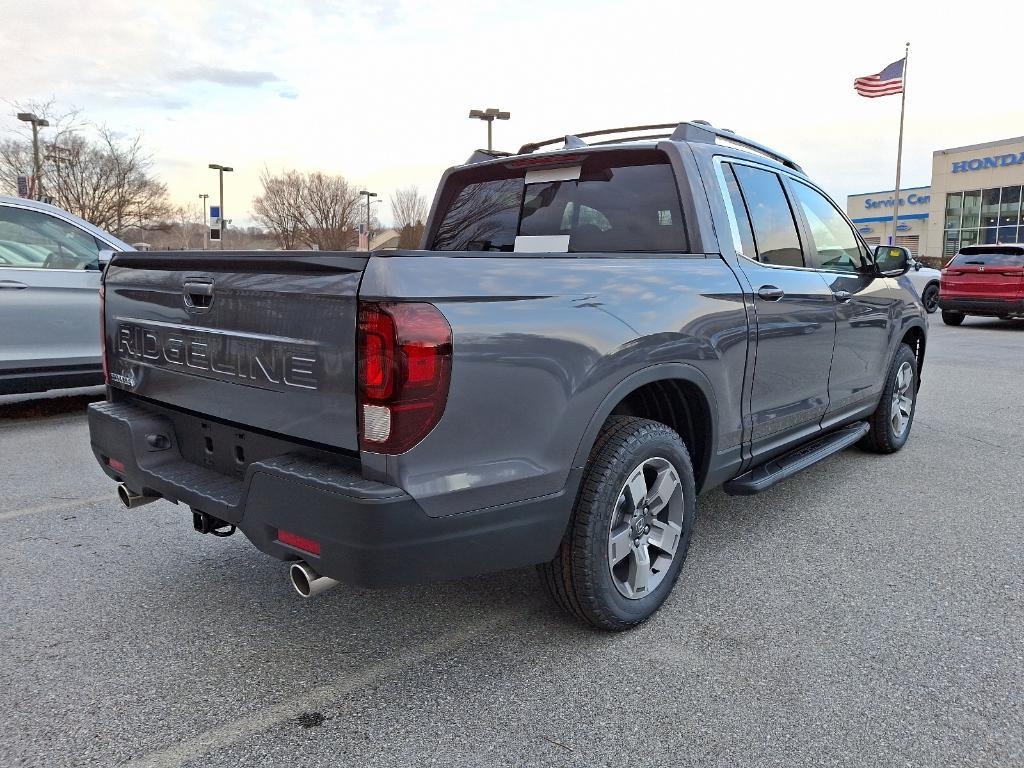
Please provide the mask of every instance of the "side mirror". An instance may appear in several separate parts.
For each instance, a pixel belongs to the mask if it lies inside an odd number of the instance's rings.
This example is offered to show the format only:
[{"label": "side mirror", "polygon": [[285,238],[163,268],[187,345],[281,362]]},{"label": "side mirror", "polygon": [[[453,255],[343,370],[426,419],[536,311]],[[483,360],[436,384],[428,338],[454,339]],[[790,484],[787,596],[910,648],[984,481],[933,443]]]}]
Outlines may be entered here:
[{"label": "side mirror", "polygon": [[874,248],[874,258],[877,271],[880,275],[888,277],[898,277],[903,275],[910,269],[911,261],[911,255],[907,248],[899,246],[879,245]]},{"label": "side mirror", "polygon": [[914,260],[912,263],[913,269],[916,271],[920,271],[921,267],[923,266],[921,262]]}]

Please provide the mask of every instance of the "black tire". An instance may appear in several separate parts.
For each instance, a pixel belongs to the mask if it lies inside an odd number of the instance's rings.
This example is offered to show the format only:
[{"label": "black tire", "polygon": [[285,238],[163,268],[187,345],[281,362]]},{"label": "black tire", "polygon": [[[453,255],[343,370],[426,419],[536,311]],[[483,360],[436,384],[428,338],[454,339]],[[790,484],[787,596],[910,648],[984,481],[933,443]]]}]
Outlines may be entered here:
[{"label": "black tire", "polygon": [[941,314],[943,323],[952,326],[958,326],[962,324],[965,318],[964,314],[960,312],[950,311],[943,310]]},{"label": "black tire", "polygon": [[927,314],[932,314],[937,311],[938,307],[939,295],[940,288],[938,283],[933,282],[926,285],[922,295],[922,303]]},{"label": "black tire", "polygon": [[[916,409],[918,377],[917,359],[912,349],[907,344],[901,344],[888,370],[880,402],[869,419],[870,431],[857,443],[861,448],[874,453],[887,454],[895,452],[902,448],[909,437]],[[895,392],[901,388],[900,371],[904,369],[904,365],[908,365],[911,376],[907,392],[910,402],[909,415],[902,430],[898,431],[894,424],[897,405],[894,399]]]},{"label": "black tire", "polygon": [[[612,416],[604,425],[591,452],[571,518],[559,549],[553,561],[537,566],[540,578],[550,596],[559,607],[594,627],[611,631],[626,630],[646,620],[663,604],[678,577],[689,547],[695,516],[695,481],[688,451],[677,433],[659,422],[629,416]],[[633,536],[632,529],[622,517],[622,511],[631,507],[625,483],[639,471],[644,474],[652,462],[658,462],[674,485],[672,508],[680,527],[671,561],[654,575],[659,580],[644,597],[624,597],[611,565],[612,524]],[[645,535],[639,547],[629,546],[630,553],[620,562],[632,566],[639,551],[653,552],[657,558],[661,551],[655,546],[648,550]],[[655,523],[652,519],[643,533],[648,534]]]}]

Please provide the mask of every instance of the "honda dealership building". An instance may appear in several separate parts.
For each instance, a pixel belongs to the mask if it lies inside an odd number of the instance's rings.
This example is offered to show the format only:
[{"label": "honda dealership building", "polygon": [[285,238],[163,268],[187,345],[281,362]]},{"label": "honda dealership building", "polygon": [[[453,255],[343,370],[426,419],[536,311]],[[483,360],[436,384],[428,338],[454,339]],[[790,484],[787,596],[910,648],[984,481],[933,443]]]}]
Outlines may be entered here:
[{"label": "honda dealership building", "polygon": [[931,186],[901,189],[899,215],[894,233],[893,226],[894,195],[892,190],[849,195],[847,202],[847,213],[870,244],[894,242],[909,248],[914,255],[947,262],[961,246],[982,243],[1003,243],[1024,242],[1024,223],[1021,206],[1024,183],[1024,136],[1014,138],[933,152]]}]

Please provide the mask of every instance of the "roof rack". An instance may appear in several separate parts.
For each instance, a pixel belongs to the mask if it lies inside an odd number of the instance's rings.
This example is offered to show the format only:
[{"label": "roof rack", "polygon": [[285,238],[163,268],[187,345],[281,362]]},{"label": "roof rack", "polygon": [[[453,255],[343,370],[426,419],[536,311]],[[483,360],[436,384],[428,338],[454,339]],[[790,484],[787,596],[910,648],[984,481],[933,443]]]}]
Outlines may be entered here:
[{"label": "roof rack", "polygon": [[[732,145],[743,150],[754,151],[802,174],[804,170],[793,160],[787,156],[758,142],[738,135],[728,129],[719,129],[702,120],[695,120],[686,122],[635,126],[578,133],[543,141],[525,144],[519,149],[519,154],[529,154],[543,147],[563,142],[563,149],[577,149],[589,146],[658,139],[669,139],[675,141]],[[617,134],[628,134],[643,131],[661,131],[655,134],[645,133],[640,135],[626,136],[594,142],[585,142],[584,138]]]}]

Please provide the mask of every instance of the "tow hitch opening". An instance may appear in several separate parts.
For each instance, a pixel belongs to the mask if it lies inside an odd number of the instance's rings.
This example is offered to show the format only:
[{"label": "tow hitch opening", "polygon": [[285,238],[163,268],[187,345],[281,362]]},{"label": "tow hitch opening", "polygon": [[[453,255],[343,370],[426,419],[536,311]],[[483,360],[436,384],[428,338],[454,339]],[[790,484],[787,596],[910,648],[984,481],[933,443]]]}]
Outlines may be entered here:
[{"label": "tow hitch opening", "polygon": [[235,533],[236,529],[235,525],[228,523],[204,512],[193,509],[193,526],[196,531],[202,534],[211,534],[218,537],[228,537]]}]

